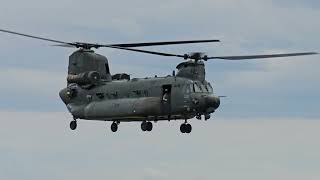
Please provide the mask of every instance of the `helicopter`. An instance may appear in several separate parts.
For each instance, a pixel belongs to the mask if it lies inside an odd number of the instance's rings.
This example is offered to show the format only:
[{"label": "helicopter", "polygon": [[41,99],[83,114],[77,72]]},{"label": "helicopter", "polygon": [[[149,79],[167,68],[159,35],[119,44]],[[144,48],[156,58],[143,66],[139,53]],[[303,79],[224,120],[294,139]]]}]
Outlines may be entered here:
[{"label": "helicopter", "polygon": [[[77,130],[77,120],[91,120],[108,121],[112,122],[111,127],[111,132],[117,132],[121,122],[141,122],[141,131],[150,132],[153,128],[153,122],[163,121],[180,120],[184,121],[180,126],[181,133],[191,133],[193,127],[187,122],[194,118],[207,120],[211,118],[211,114],[219,108],[221,96],[216,95],[210,82],[206,81],[205,68],[205,62],[209,60],[228,60],[235,61],[240,60],[274,58],[310,55],[319,54],[315,52],[255,55],[241,56],[209,56],[203,53],[176,54],[137,49],[137,47],[170,45],[221,42],[215,39],[203,40],[177,41],[150,42],[117,44],[104,44],[80,42],[68,42],[36,36],[0,29],[0,32],[51,42],[56,46],[76,48],[77,50],[69,56],[69,60],[67,80],[67,86],[59,92],[59,96],[74,119],[70,123],[70,130]],[[181,58],[185,60],[176,66],[177,72],[173,71],[172,75],[162,77],[132,78],[126,73],[111,74],[110,71],[108,60],[105,56],[95,53],[92,49],[97,49],[103,47],[169,57]]]}]

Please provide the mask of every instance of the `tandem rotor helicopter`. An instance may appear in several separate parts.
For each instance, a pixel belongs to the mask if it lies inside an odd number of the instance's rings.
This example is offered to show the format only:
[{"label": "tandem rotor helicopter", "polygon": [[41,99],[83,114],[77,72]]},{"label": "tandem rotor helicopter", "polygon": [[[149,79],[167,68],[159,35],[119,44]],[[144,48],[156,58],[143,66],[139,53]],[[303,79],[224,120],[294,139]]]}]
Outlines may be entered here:
[{"label": "tandem rotor helicopter", "polygon": [[[77,119],[89,120],[112,121],[111,128],[112,132],[117,132],[120,122],[141,122],[141,127],[142,131],[150,131],[154,128],[152,122],[167,120],[184,120],[179,129],[183,133],[191,133],[192,127],[187,121],[193,118],[209,120],[211,114],[215,112],[220,105],[220,97],[214,95],[212,86],[205,78],[205,66],[204,62],[210,60],[242,60],[251,59],[274,58],[296,56],[313,55],[318,53],[312,52],[281,54],[254,55],[244,56],[208,56],[202,53],[194,53],[182,55],[136,49],[138,47],[200,43],[219,42],[219,40],[203,40],[181,41],[151,42],[120,44],[96,44],[81,42],[67,42],[46,38],[0,29],[1,32],[42,40],[55,43],[55,46],[78,48],[75,52],[70,55],[69,60],[67,80],[67,87],[63,89],[59,92],[60,97],[73,117],[73,119],[70,123],[71,131],[77,128]],[[126,73],[119,73],[112,75],[110,72],[108,61],[106,57],[96,53],[91,49],[97,49],[104,47],[150,54],[170,57],[177,57],[186,60],[177,65],[177,73],[164,77],[136,78],[132,78]]]}]

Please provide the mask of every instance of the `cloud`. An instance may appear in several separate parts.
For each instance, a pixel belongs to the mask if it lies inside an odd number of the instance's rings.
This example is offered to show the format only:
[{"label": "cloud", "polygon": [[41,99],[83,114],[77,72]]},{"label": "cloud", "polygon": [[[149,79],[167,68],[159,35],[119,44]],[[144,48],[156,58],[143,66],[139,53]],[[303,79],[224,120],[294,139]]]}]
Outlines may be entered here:
[{"label": "cloud", "polygon": [[28,94],[46,95],[50,95],[54,94],[57,90],[61,89],[66,86],[65,79],[65,75],[66,76],[64,72],[55,72],[44,70],[25,69],[21,68],[11,68],[7,69],[0,69],[0,80],[5,86],[1,87],[3,91],[9,90],[13,90],[13,92],[20,93],[23,91]]},{"label": "cloud", "polygon": [[[198,51],[204,51],[213,56],[219,55],[258,54],[276,50],[281,52],[316,51],[320,48],[318,37],[320,23],[314,19],[320,15],[316,3],[312,1],[294,2],[290,4],[286,1],[241,1],[231,0],[223,1],[219,0],[183,1],[164,1],[158,4],[153,1],[141,0],[132,2],[116,1],[76,1],[50,2],[33,0],[27,2],[7,1],[0,8],[0,19],[2,23],[2,27],[37,35],[71,41],[83,41],[107,43],[181,39],[221,38],[222,43],[212,44],[159,47],[145,48],[150,49],[183,54],[187,52]],[[300,57],[290,61],[286,59],[282,60],[235,62],[207,62],[208,79],[216,85],[217,94],[228,95],[232,97],[232,101],[240,103],[234,106],[241,106],[237,112],[241,113],[256,107],[258,101],[262,110],[269,109],[268,113],[288,111],[287,115],[300,109],[294,109],[292,99],[299,97],[306,97],[302,103],[307,114],[317,114],[315,108],[308,107],[309,103],[316,105],[318,87],[317,83],[317,57]],[[34,78],[40,75],[27,75],[23,70],[38,72],[47,70],[51,73],[60,72],[67,67],[67,56],[74,49],[62,49],[49,47],[50,43],[9,36],[1,34],[0,51],[3,69],[21,69],[24,76]],[[126,72],[137,77],[141,77],[170,74],[174,68],[181,60],[172,58],[158,57],[128,52],[100,49],[96,52],[106,55],[110,59],[111,73]],[[64,84],[65,76],[62,72],[59,78],[52,78],[52,84],[39,80],[41,83],[32,82],[33,84],[24,83],[28,91],[35,92],[41,88],[42,83],[46,83],[46,94],[50,93],[58,100],[56,88]],[[5,86],[1,92],[6,95],[9,87],[15,87],[11,91],[16,92],[16,99],[22,99],[23,89],[16,88],[20,83],[14,80],[18,85]],[[289,109],[269,108],[273,102]],[[17,108],[20,101],[10,101],[6,108],[13,105]],[[8,79],[13,79],[3,74],[4,83]],[[261,102],[261,96],[272,97],[272,103],[270,98],[266,98]],[[52,99],[43,104],[49,105]],[[228,105],[224,112],[229,112]],[[304,90],[306,96],[301,95]],[[42,96],[43,102],[47,98]],[[47,107],[57,110],[56,107]]]},{"label": "cloud", "polygon": [[[129,179],[199,179],[203,180],[216,179],[226,180],[233,179],[293,179],[316,179],[320,176],[319,135],[319,113],[318,56],[265,61],[229,62],[207,62],[207,77],[213,84],[218,95],[228,95],[223,100],[220,108],[209,122],[192,120],[193,134],[183,135],[179,132],[179,125],[183,122],[158,122],[151,133],[142,133],[139,123],[120,123],[119,132],[112,134],[110,130],[110,123],[90,121],[80,121],[77,131],[69,131],[69,122],[72,118],[60,101],[58,94],[59,89],[64,87],[68,55],[74,49],[51,48],[51,43],[0,34],[0,80],[2,84],[0,90],[0,122],[0,179]],[[319,37],[320,23],[317,19],[320,15],[318,1],[273,1],[201,0],[196,2],[191,0],[179,1],[166,0],[159,2],[147,0],[129,1],[86,1],[82,0],[50,1],[37,0],[23,1],[12,0],[2,2],[0,9],[1,27],[32,34],[69,41],[83,41],[108,43],[165,40],[220,38],[223,43],[213,44],[159,47],[145,48],[177,53],[204,51],[211,55],[231,55],[273,52],[320,51]],[[171,70],[182,60],[171,58],[157,57],[114,50],[100,49],[97,52],[108,56],[112,73],[125,72],[140,77],[171,74]]]},{"label": "cloud", "polygon": [[[225,81],[225,85],[229,87],[229,88],[242,87],[257,89],[272,88],[278,88],[278,87],[291,89],[292,88],[302,89],[310,88],[314,87],[313,83],[304,83],[304,81],[310,82],[314,82],[318,81],[319,73],[316,69],[312,68],[318,64],[318,57],[306,57],[286,58],[270,60],[254,63],[261,67],[256,69],[257,70],[239,71],[231,72],[226,74]],[[306,84],[311,87],[300,86],[296,86],[298,82],[305,85]]]},{"label": "cloud", "polygon": [[0,165],[0,179],[42,178],[53,179],[59,178],[96,179],[103,177],[118,179],[167,179],[168,177],[176,179],[214,179],[218,178],[223,180],[234,179],[269,179],[273,177],[289,178],[295,180],[303,177],[309,179],[319,176],[319,155],[320,145],[318,140],[320,122],[316,119],[267,118],[253,119],[219,119],[205,122],[196,120],[191,121],[193,132],[189,135],[182,135],[179,131],[180,122],[158,122],[151,133],[143,133],[140,129],[140,123],[121,123],[119,132],[112,134],[109,128],[110,123],[91,121],[79,121],[79,128],[75,131],[69,130],[68,123],[72,118],[67,112],[1,112],[0,142],[0,157],[3,161]]}]

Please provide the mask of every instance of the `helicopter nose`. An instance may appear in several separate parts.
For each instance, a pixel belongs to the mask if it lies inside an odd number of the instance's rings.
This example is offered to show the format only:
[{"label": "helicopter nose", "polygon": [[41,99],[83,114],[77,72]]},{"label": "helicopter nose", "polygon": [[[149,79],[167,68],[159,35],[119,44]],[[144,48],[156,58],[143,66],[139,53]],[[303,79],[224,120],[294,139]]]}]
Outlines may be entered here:
[{"label": "helicopter nose", "polygon": [[59,95],[62,100],[65,104],[68,104],[69,99],[68,96],[68,90],[69,89],[66,88],[62,89],[59,93]]},{"label": "helicopter nose", "polygon": [[208,107],[214,107],[212,108],[217,109],[220,105],[220,98],[215,96],[207,96],[206,99],[206,103]]}]

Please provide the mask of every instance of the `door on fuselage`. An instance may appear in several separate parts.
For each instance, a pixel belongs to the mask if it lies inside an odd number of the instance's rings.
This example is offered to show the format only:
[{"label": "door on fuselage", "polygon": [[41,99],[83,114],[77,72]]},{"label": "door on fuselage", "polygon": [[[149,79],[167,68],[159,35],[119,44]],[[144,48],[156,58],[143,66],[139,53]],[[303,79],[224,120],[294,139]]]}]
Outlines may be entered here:
[{"label": "door on fuselage", "polygon": [[165,114],[170,114],[171,112],[171,96],[172,86],[171,84],[169,85],[163,85],[162,88],[162,94],[161,98],[162,106],[162,112]]}]

